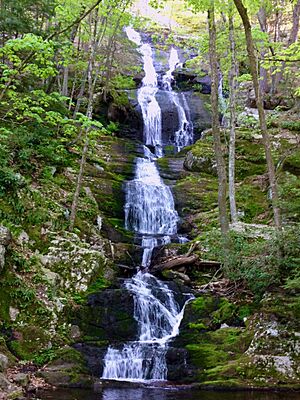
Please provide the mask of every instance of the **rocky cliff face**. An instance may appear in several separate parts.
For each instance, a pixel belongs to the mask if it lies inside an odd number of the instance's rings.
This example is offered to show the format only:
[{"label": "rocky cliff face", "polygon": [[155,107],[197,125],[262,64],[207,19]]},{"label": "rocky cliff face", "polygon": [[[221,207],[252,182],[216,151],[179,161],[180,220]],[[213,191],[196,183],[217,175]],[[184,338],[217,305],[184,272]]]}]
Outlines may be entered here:
[{"label": "rocky cliff face", "polygon": [[[199,297],[188,305],[182,322],[179,336],[175,339],[173,346],[182,357],[177,360],[171,359],[170,377],[185,382],[198,381],[202,387],[272,387],[299,387],[299,341],[298,326],[293,309],[296,305],[295,298],[282,296],[278,293],[269,293],[261,302],[253,314],[247,303],[231,303],[228,299],[207,294]],[[184,374],[180,373],[183,365],[182,356],[185,361]],[[171,355],[176,350],[170,349]]]}]

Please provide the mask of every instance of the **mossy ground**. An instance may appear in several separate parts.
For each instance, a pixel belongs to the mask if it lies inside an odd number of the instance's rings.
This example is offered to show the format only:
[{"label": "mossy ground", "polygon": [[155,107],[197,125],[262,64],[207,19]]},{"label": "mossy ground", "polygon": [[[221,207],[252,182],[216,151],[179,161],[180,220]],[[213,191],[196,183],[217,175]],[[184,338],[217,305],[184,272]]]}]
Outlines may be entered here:
[{"label": "mossy ground", "polygon": [[[73,236],[65,236],[64,232],[68,229],[70,211],[79,166],[80,154],[71,153],[67,165],[63,168],[44,168],[35,176],[15,195],[0,198],[0,214],[2,223],[11,229],[13,240],[6,251],[6,265],[1,273],[0,288],[0,337],[7,342],[11,352],[19,358],[25,360],[35,360],[41,357],[46,361],[53,356],[55,349],[65,343],[70,343],[69,328],[69,320],[63,312],[78,301],[86,299],[83,291],[78,286],[88,288],[88,293],[109,286],[114,275],[113,260],[105,260],[104,247],[110,248],[106,239],[101,236],[103,232],[109,239],[110,230],[99,232],[97,218],[102,220],[102,229],[108,226],[121,237],[120,241],[131,242],[131,236],[123,227],[124,181],[132,175],[135,145],[130,140],[101,136],[88,157],[78,207]],[[57,257],[61,258],[44,266],[42,257]],[[69,257],[73,253],[81,263],[78,271],[75,275],[76,260]],[[91,250],[96,242],[98,250]],[[55,247],[60,248],[59,253],[55,254]],[[64,239],[59,241],[55,244],[57,238]]]}]

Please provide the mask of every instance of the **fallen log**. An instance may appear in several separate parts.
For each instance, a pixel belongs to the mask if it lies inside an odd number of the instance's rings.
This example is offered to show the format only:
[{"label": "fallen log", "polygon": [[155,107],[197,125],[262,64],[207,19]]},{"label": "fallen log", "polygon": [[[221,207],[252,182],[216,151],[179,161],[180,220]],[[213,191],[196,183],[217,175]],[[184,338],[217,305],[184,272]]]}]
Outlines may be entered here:
[{"label": "fallen log", "polygon": [[195,263],[198,259],[198,255],[187,256],[179,256],[170,260],[168,260],[160,264],[156,265],[151,268],[151,273],[153,273],[161,271],[168,269],[174,269],[191,264]]},{"label": "fallen log", "polygon": [[199,260],[199,256],[195,255],[189,256],[184,255],[186,256],[179,256],[168,260],[160,264],[154,265],[151,269],[151,273],[162,272],[160,271],[171,269],[178,269],[182,267],[187,267],[196,264],[197,267],[208,268],[219,268],[221,265],[221,263],[217,261],[205,260]]},{"label": "fallen log", "polygon": [[200,260],[197,262],[197,266],[210,268],[217,267],[221,267],[222,264],[221,263],[217,261],[205,260]]}]

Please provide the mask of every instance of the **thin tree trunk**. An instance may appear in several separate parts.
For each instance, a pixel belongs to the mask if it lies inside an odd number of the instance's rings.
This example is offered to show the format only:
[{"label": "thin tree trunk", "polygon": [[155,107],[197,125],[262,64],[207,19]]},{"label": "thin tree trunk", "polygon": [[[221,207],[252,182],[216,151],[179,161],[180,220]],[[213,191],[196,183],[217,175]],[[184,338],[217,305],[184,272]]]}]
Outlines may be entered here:
[{"label": "thin tree trunk", "polygon": [[[89,127],[85,131],[85,138],[80,165],[80,170],[77,178],[76,187],[71,208],[70,222],[69,229],[71,232],[74,228],[77,211],[80,192],[82,184],[83,177],[87,154],[89,146]],[[92,119],[93,107],[93,98],[94,94],[93,85],[93,69],[95,58],[96,52],[98,47],[98,43],[96,39],[97,25],[97,20],[94,26],[94,30],[92,40],[90,54],[87,71],[87,76],[89,93],[88,104],[87,108],[86,115],[89,119]]]},{"label": "thin tree trunk", "polygon": [[[281,35],[280,26],[282,22],[282,11],[280,10],[276,12],[276,16],[274,24],[274,37],[273,39],[274,43],[280,42],[281,40]],[[278,89],[278,85],[281,79],[281,74],[279,71],[274,73],[274,69],[276,71],[278,67],[272,67],[271,70],[271,85],[270,94],[273,95],[277,93]]]},{"label": "thin tree trunk", "polygon": [[214,10],[214,1],[212,0],[208,14],[209,38],[209,56],[211,72],[211,94],[212,116],[212,127],[214,142],[214,149],[216,158],[218,178],[218,195],[219,217],[222,235],[223,234],[226,238],[229,228],[226,206],[226,194],[227,178],[225,161],[223,155],[220,134],[220,129],[218,105],[218,63],[216,49],[216,30]]},{"label": "thin tree trunk", "polygon": [[68,95],[68,90],[69,72],[69,68],[68,66],[64,66],[63,69],[63,80],[61,93],[62,95],[67,97]]},{"label": "thin tree trunk", "polygon": [[241,0],[234,0],[234,2],[243,22],[245,33],[251,73],[255,92],[257,108],[258,110],[260,125],[264,143],[268,172],[271,194],[274,217],[274,221],[277,228],[281,230],[281,216],[279,206],[279,198],[274,165],[271,150],[271,141],[268,133],[261,91],[259,85],[257,66],[257,62],[252,35],[252,32],[247,10],[244,6]]},{"label": "thin tree trunk", "polygon": [[[259,83],[262,94],[265,94],[268,90],[269,89],[268,84],[268,75],[266,70],[261,64],[259,68],[259,72],[260,78]],[[268,33],[267,32],[267,20],[266,11],[264,7],[261,7],[257,14],[258,19],[262,32]],[[262,47],[261,52],[261,59],[263,60],[265,56],[266,52],[266,49]]]},{"label": "thin tree trunk", "polygon": [[75,191],[71,208],[70,220],[69,231],[73,232],[77,212],[77,208],[79,199],[80,192],[82,184],[84,169],[85,164],[89,145],[88,134],[88,130],[86,130],[86,136],[81,159],[80,164],[80,168],[79,173],[77,178],[76,187]]},{"label": "thin tree trunk", "polygon": [[293,10],[293,25],[290,34],[288,42],[288,46],[296,42],[298,36],[299,28],[300,7],[300,0],[298,0]]},{"label": "thin tree trunk", "polygon": [[230,94],[229,98],[230,118],[230,128],[229,151],[229,165],[228,169],[230,210],[231,216],[231,222],[235,224],[238,220],[235,194],[235,150],[236,134],[235,130],[236,126],[236,110],[235,112],[236,104],[237,76],[236,48],[235,47],[235,34],[234,30],[233,17],[231,12],[229,18],[229,35],[230,45],[231,63],[231,67],[229,73],[229,82]]},{"label": "thin tree trunk", "polygon": [[89,65],[88,65],[87,69],[83,74],[81,83],[79,93],[77,97],[77,99],[75,107],[73,114],[73,119],[75,119],[78,112],[80,108],[80,107],[83,97],[85,89],[87,77],[87,71],[89,67]]},{"label": "thin tree trunk", "polygon": [[[292,44],[296,42],[298,36],[299,28],[300,7],[300,0],[298,0],[294,7],[293,12],[293,23],[292,27],[288,41],[288,47]],[[276,74],[277,78],[277,84],[282,81],[283,77],[283,72],[285,68],[286,64],[285,62],[282,62],[281,67],[281,71]]]}]

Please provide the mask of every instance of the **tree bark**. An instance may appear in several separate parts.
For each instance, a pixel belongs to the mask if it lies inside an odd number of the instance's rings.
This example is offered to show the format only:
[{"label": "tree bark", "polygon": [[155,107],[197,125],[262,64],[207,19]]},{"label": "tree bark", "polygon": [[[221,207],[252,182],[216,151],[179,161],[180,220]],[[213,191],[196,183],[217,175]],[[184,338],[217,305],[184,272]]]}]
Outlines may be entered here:
[{"label": "tree bark", "polygon": [[299,28],[300,7],[300,0],[298,0],[293,10],[293,24],[291,32],[289,38],[288,42],[288,46],[296,42],[298,36]]},{"label": "tree bark", "polygon": [[236,134],[235,130],[236,126],[236,101],[237,79],[237,65],[236,58],[235,37],[233,19],[232,13],[230,13],[229,20],[229,36],[230,44],[231,66],[229,73],[229,86],[230,94],[229,98],[230,118],[230,128],[229,151],[229,164],[228,168],[229,182],[229,198],[230,204],[231,222],[234,223],[238,222],[237,213],[235,193],[235,150]]},{"label": "tree bark", "polygon": [[279,198],[274,165],[271,152],[271,143],[267,128],[262,96],[259,84],[257,66],[257,59],[255,53],[251,27],[247,11],[242,2],[242,0],[234,0],[235,5],[239,13],[243,23],[245,32],[247,46],[247,50],[250,66],[254,89],[255,90],[256,102],[259,116],[260,126],[263,138],[268,171],[269,182],[270,184],[271,197],[273,209],[275,226],[279,229],[281,229],[281,215],[279,207]]},{"label": "tree bark", "polygon": [[150,269],[152,274],[153,273],[160,271],[179,268],[183,266],[189,265],[194,263],[198,260],[198,256],[196,255],[192,255],[188,257],[184,256],[179,256],[173,259],[169,260],[166,261],[160,264],[154,266]]},{"label": "tree bark", "polygon": [[[300,7],[300,0],[298,0],[294,7],[293,12],[293,22],[292,27],[288,41],[288,47],[292,44],[296,42],[298,36],[299,28]],[[282,60],[281,68],[280,73],[279,71],[276,75],[276,82],[277,84],[283,80],[283,72],[285,68],[286,64],[286,60]],[[274,59],[274,61],[281,61],[278,57],[277,59]],[[294,62],[295,61],[290,61],[290,62]]]},{"label": "tree bark", "polygon": [[[268,75],[266,70],[261,64],[259,68],[259,72],[260,78],[259,83],[261,91],[263,94],[267,92],[269,88],[268,85]],[[261,30],[263,32],[267,33],[268,29],[267,28],[267,19],[265,7],[261,7],[258,12],[257,15]],[[263,60],[265,56],[266,52],[266,48],[262,48],[261,53],[261,59]]]},{"label": "tree bark", "polygon": [[69,231],[73,232],[77,212],[77,208],[79,199],[80,192],[82,184],[84,169],[85,164],[89,145],[88,134],[88,130],[86,130],[86,136],[84,146],[80,163],[80,168],[77,179],[75,191],[71,208],[70,219]]},{"label": "tree bark", "polygon": [[219,113],[218,106],[218,64],[216,48],[216,30],[214,10],[214,1],[212,0],[208,14],[209,42],[209,55],[211,74],[211,94],[212,116],[212,128],[214,143],[214,150],[216,158],[218,178],[218,196],[219,216],[221,231],[223,236],[227,236],[229,228],[226,205],[226,191],[227,181],[226,166],[223,154],[220,133]]}]

